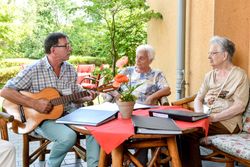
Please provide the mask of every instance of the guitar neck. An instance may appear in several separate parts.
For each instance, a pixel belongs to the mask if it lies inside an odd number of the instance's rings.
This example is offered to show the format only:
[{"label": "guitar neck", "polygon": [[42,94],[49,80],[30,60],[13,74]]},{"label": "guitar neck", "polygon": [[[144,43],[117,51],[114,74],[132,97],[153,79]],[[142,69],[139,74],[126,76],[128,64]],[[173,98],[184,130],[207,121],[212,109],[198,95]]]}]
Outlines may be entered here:
[{"label": "guitar neck", "polygon": [[71,102],[77,100],[86,96],[87,96],[91,95],[86,91],[81,91],[83,92],[79,92],[69,95],[62,96],[51,100],[50,103],[51,101],[52,105],[57,106],[55,105],[65,104],[69,102]]}]

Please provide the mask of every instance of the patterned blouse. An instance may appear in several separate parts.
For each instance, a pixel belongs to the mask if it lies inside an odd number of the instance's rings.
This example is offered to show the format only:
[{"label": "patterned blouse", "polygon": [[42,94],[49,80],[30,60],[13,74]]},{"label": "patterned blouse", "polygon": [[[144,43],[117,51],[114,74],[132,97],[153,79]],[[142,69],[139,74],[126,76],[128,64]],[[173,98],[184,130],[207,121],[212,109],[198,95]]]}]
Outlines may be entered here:
[{"label": "patterned blouse", "polygon": [[[147,98],[147,97],[160,90],[164,88],[169,87],[168,83],[162,71],[156,70],[151,69],[149,72],[145,73],[140,73],[136,72],[136,67],[134,66],[131,67],[128,67],[122,70],[120,73],[127,75],[130,81],[129,84],[131,84],[133,86],[143,83],[143,84],[136,89],[133,93],[137,98],[137,100],[136,102],[140,103],[144,103],[144,102]],[[126,89],[124,88],[126,87],[121,87],[122,90]]]}]

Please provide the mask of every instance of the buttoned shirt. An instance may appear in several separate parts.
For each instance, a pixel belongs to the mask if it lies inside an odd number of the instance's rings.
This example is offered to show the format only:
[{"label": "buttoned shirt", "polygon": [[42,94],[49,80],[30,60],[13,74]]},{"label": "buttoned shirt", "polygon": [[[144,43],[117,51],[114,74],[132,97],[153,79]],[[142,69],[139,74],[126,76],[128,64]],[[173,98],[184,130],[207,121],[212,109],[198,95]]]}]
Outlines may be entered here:
[{"label": "buttoned shirt", "polygon": [[[147,97],[160,90],[164,88],[169,87],[168,83],[164,75],[160,70],[152,69],[149,72],[145,73],[140,73],[136,72],[136,67],[134,66],[130,67],[128,67],[121,71],[120,73],[127,75],[129,79],[129,84],[131,84],[133,86],[140,84],[143,84],[137,88],[133,93],[137,98],[137,102],[140,103],[144,103],[147,98]],[[123,86],[122,85],[121,89],[124,90],[127,88]]]},{"label": "buttoned shirt", "polygon": [[[18,91],[27,91],[32,93],[36,93],[39,92],[45,88],[52,87],[50,88],[55,88],[61,95],[65,95],[72,94],[72,93],[82,91],[82,89],[80,85],[76,84],[77,74],[74,67],[70,64],[66,62],[63,62],[61,66],[61,70],[59,75],[58,77],[54,71],[53,72],[53,67],[49,64],[47,56],[44,57],[33,64],[29,66],[20,72],[19,72],[17,76],[11,79],[6,83],[5,87],[12,88]],[[66,111],[70,110],[70,103],[66,103],[68,104],[64,104],[64,110]]]}]

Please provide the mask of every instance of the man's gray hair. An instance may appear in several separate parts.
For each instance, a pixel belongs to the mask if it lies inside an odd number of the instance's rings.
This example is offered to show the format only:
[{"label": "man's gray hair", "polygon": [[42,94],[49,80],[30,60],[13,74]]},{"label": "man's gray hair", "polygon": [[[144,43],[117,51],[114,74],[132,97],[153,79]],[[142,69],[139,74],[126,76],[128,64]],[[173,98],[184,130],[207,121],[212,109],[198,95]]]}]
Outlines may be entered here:
[{"label": "man's gray hair", "polygon": [[141,44],[143,45],[139,45],[136,49],[136,54],[137,56],[140,52],[145,51],[147,53],[149,60],[153,61],[152,60],[154,59],[155,55],[155,53],[154,49],[151,45],[145,44]]},{"label": "man's gray hair", "polygon": [[210,43],[211,44],[216,44],[220,45],[223,50],[221,51],[225,51],[229,53],[228,54],[230,55],[230,60],[232,61],[233,56],[235,52],[235,44],[230,40],[225,37],[215,36],[211,38]]}]

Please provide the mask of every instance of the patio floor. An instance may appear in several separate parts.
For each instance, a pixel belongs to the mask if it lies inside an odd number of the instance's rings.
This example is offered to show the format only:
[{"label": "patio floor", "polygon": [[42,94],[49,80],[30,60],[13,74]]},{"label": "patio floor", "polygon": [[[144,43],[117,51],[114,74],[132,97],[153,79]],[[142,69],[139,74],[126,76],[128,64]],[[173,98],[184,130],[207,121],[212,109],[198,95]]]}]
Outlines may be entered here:
[{"label": "patio floor", "polygon": [[[10,132],[9,131],[9,136],[10,142],[14,143],[14,144],[16,148],[16,163],[17,167],[22,167],[22,135],[18,135],[14,133]],[[72,152],[69,152],[65,158],[61,166],[62,167],[87,167],[87,163],[80,159],[76,159],[75,156],[76,155]],[[224,167],[225,165],[221,163],[217,163],[205,161],[203,161],[202,164],[203,167]],[[32,167],[43,167],[45,166],[45,162],[43,161],[36,160],[31,166]],[[33,142],[30,146],[30,150],[34,150],[39,144],[39,142]],[[206,152],[209,150],[201,149],[202,152]],[[234,165],[237,167],[244,167],[241,165]],[[80,143],[84,145],[86,144],[84,143]],[[47,154],[46,156],[48,156]]]}]

